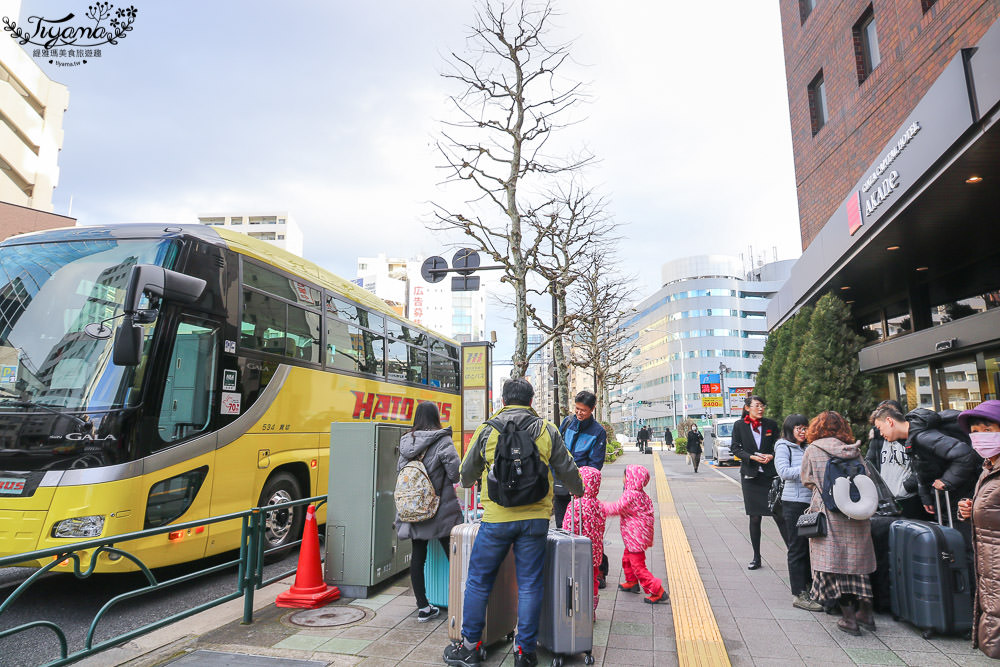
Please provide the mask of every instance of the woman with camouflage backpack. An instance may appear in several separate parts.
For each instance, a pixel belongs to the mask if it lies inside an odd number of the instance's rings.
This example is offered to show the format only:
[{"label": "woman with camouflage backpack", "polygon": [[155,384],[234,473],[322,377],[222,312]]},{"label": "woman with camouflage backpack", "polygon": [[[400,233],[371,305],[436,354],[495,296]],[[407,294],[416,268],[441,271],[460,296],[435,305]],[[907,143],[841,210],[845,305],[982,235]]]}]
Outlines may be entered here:
[{"label": "woman with camouflage backpack", "polygon": [[399,539],[412,539],[412,551],[410,567],[411,584],[418,608],[417,622],[427,622],[441,613],[439,608],[429,603],[426,596],[424,568],[429,540],[438,539],[447,557],[450,552],[450,536],[452,528],[462,521],[460,505],[453,485],[459,480],[460,461],[452,437],[452,428],[442,428],[437,405],[428,401],[417,405],[412,429],[400,438],[400,454],[396,471],[402,471],[410,462],[420,461],[439,501],[436,511],[430,518],[415,522],[401,521],[397,513],[397,534]]}]

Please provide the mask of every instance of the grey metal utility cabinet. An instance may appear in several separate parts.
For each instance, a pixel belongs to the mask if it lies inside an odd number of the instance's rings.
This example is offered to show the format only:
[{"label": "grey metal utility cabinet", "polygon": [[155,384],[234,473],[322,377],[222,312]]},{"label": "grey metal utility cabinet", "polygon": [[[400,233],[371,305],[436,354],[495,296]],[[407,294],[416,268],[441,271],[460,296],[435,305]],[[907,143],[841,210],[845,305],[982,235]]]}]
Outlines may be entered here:
[{"label": "grey metal utility cabinet", "polygon": [[331,423],[325,573],[325,583],[338,586],[345,597],[367,598],[370,587],[408,568],[411,557],[411,541],[398,539],[393,524],[395,517],[394,492],[400,438],[410,427],[401,425],[368,423]]}]

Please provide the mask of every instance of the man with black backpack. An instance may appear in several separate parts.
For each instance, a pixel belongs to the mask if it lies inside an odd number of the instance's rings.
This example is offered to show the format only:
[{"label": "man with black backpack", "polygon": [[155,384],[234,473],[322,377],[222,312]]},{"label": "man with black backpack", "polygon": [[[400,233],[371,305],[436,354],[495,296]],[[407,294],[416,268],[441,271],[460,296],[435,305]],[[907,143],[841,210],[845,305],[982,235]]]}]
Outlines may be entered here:
[{"label": "man with black backpack", "polygon": [[531,383],[522,378],[505,381],[502,391],[503,408],[477,429],[461,466],[461,485],[469,489],[479,480],[482,486],[483,519],[471,551],[463,603],[462,642],[451,644],[443,651],[446,664],[467,667],[480,664],[480,642],[485,623],[487,601],[498,571],[506,554],[513,547],[518,591],[517,645],[514,665],[530,667],[537,664],[536,640],[544,590],[543,569],[552,503],[553,477],[559,479],[573,496],[583,496],[584,488],[578,469],[556,426],[539,417],[530,406],[534,393]]},{"label": "man with black backpack", "polygon": [[[975,485],[982,468],[982,459],[974,450],[957,422],[958,411],[946,410],[939,413],[923,408],[912,410],[904,416],[893,406],[887,405],[877,409],[871,418],[886,441],[905,441],[906,450],[912,461],[912,466],[917,478],[919,496],[927,514],[935,514],[935,490],[949,492],[951,516],[956,518],[958,501],[973,495]],[[954,527],[962,533],[967,545],[971,551],[971,528],[964,522],[954,522]]]}]

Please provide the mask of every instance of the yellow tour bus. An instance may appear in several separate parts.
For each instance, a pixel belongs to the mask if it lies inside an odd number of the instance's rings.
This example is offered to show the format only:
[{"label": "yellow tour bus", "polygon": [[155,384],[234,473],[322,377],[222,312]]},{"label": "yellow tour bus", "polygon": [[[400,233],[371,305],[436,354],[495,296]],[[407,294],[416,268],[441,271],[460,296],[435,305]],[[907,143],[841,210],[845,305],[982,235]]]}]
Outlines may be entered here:
[{"label": "yellow tour bus", "polygon": [[[126,225],[52,230],[12,237],[0,243],[0,555],[6,556],[229,513],[327,493],[330,423],[349,421],[410,423],[416,404],[432,400],[460,439],[460,345],[398,316],[386,303],[360,287],[283,250],[244,235],[209,226]],[[237,520],[142,539],[122,546],[152,568],[184,562],[238,548],[241,525]],[[265,549],[298,540],[305,513],[301,508],[267,512]],[[97,571],[135,570],[130,560],[103,553]]]}]

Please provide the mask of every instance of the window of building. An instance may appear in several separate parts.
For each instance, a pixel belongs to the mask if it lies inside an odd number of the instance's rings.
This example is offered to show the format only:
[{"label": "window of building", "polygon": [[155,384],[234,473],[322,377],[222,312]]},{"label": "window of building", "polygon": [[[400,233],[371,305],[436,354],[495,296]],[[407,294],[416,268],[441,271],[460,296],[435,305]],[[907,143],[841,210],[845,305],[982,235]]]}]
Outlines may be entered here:
[{"label": "window of building", "polygon": [[248,218],[249,225],[272,224],[276,224],[277,220],[276,216],[252,216]]},{"label": "window of building", "polygon": [[886,338],[891,338],[909,333],[913,330],[912,322],[909,311],[907,301],[902,301],[887,307],[885,312],[886,318]]},{"label": "window of building", "polygon": [[936,369],[935,376],[941,409],[965,410],[977,406],[981,401],[978,374],[974,358],[946,362],[940,368]]},{"label": "window of building", "polygon": [[864,339],[866,344],[870,344],[880,342],[884,340],[885,334],[881,311],[864,316],[858,318],[858,332]]},{"label": "window of building", "polygon": [[241,216],[237,217],[232,217],[230,223],[230,224],[235,226],[238,225],[242,225],[243,223],[243,218],[244,217]]},{"label": "window of building", "polygon": [[859,85],[864,82],[880,62],[880,53],[875,21],[872,5],[869,5],[853,28],[853,37],[858,78]]},{"label": "window of building", "polygon": [[253,238],[261,240],[276,240],[276,234],[273,232],[251,232],[247,235]]},{"label": "window of building", "polygon": [[931,308],[931,324],[936,326],[993,309],[1000,306],[1000,290],[947,302]]},{"label": "window of building", "polygon": [[997,400],[1000,390],[1000,350],[993,350],[984,352],[984,380],[982,384],[982,391],[985,392],[982,396],[983,400]]},{"label": "window of building", "polygon": [[799,0],[800,20],[800,24],[804,24],[808,17],[815,7],[816,0]]},{"label": "window of building", "polygon": [[929,12],[930,8],[935,5],[937,0],[921,0],[921,6],[923,13]]},{"label": "window of building", "polygon": [[828,119],[828,111],[825,84],[822,70],[820,70],[808,86],[808,99],[812,129],[812,134],[815,136],[826,123]]},{"label": "window of building", "polygon": [[904,409],[904,413],[917,408],[924,408],[933,409],[933,399],[931,394],[918,389],[930,385],[930,369],[927,365],[900,371],[896,373],[899,401]]},{"label": "window of building", "polygon": [[203,218],[199,218],[199,220],[202,224],[212,226],[221,226],[225,224],[225,217],[205,217]]}]

